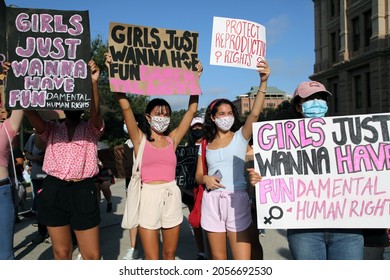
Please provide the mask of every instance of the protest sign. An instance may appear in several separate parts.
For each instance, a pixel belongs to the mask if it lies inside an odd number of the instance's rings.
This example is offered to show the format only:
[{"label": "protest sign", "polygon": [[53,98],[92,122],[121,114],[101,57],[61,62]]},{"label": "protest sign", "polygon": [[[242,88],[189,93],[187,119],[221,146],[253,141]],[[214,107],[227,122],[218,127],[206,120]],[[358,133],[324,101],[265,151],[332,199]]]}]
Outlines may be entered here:
[{"label": "protest sign", "polygon": [[87,63],[91,57],[90,48],[89,16],[87,11],[69,11],[11,8],[7,10],[7,34],[13,34],[8,37],[7,47],[8,53],[8,59],[11,63],[11,69],[7,76],[6,99],[6,107],[12,109],[37,109],[84,110],[90,106],[91,86],[90,72]]},{"label": "protest sign", "polygon": [[114,92],[121,92],[146,95],[167,95],[178,94],[197,95],[201,93],[199,82],[199,77],[196,66],[198,62],[198,33],[190,31],[167,29],[133,25],[118,23],[110,23],[109,34],[109,51],[112,57],[112,62],[110,65],[110,89]]},{"label": "protest sign", "polygon": [[131,177],[133,161],[133,148],[131,148],[126,144],[122,144],[111,148],[104,149],[98,150],[98,159],[102,162],[103,166],[109,168],[112,172],[116,178],[129,178]]},{"label": "protest sign", "polygon": [[214,17],[213,22],[212,38],[210,58],[210,64],[215,65],[256,69],[257,62],[264,60],[266,53],[266,36],[265,27],[257,23],[240,19],[218,17]]},{"label": "protest sign", "polygon": [[183,192],[187,192],[188,194],[193,195],[193,188],[198,185],[195,180],[196,166],[197,166],[198,150],[199,146],[178,146],[176,150],[177,163],[176,170],[176,182],[179,187]]},{"label": "protest sign", "polygon": [[390,156],[389,129],[390,113],[383,114],[312,118],[255,123],[253,136],[254,160],[255,169],[261,174],[262,180],[256,185],[256,200],[259,228],[387,228],[390,220]]}]

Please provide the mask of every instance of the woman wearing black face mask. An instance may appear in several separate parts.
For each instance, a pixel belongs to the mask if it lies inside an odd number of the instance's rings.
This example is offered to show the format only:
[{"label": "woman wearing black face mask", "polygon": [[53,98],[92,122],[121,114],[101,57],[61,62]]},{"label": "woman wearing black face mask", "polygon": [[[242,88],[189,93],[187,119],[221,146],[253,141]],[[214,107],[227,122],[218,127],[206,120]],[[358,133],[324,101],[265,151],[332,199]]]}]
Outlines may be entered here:
[{"label": "woman wearing black face mask", "polygon": [[200,144],[203,136],[204,135],[203,132],[202,128],[204,120],[200,117],[195,117],[192,122],[191,125],[190,129],[191,139],[191,144]]},{"label": "woman wearing black face mask", "polygon": [[[201,145],[204,133],[203,132],[203,127],[204,119],[200,117],[196,117],[191,121],[190,132],[190,141],[189,146],[198,146],[201,150]],[[193,230],[197,247],[198,252],[197,253],[197,259],[202,260],[206,259],[206,255],[205,244],[203,238],[203,230],[201,226],[197,227],[193,227]],[[194,193],[190,194],[183,192],[183,202],[188,208],[191,213],[195,203]],[[200,186],[196,186],[196,188],[198,187]]]}]

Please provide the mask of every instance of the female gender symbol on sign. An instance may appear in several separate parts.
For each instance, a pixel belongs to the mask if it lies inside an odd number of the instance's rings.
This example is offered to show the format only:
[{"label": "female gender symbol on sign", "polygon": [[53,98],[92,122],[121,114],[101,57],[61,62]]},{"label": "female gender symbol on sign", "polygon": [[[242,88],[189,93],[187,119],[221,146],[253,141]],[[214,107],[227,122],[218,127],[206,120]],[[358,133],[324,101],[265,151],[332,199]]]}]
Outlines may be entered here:
[{"label": "female gender symbol on sign", "polygon": [[[282,218],[283,216],[283,211],[281,207],[277,206],[272,206],[271,208],[270,206],[269,212],[270,218],[264,217],[264,224],[272,224],[271,220],[273,219],[277,220]],[[278,216],[273,215],[274,210],[275,210],[279,211]]]}]

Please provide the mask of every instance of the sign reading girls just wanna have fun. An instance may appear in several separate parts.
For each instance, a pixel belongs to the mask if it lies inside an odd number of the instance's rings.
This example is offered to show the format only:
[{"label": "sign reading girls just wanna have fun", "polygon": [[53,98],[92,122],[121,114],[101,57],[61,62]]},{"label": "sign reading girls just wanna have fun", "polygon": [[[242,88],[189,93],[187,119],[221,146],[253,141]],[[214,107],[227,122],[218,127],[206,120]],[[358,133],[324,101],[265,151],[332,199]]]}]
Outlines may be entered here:
[{"label": "sign reading girls just wanna have fun", "polygon": [[7,107],[11,109],[38,109],[84,110],[90,106],[91,85],[89,68],[87,64],[90,58],[90,42],[89,19],[88,11],[67,11],[40,9],[8,8],[7,13],[7,31],[8,37],[7,44],[8,58],[11,64],[11,70],[7,76],[7,85],[6,89]]},{"label": "sign reading girls just wanna have fun", "polygon": [[259,228],[387,228],[390,220],[390,137],[389,133],[390,113],[346,116],[263,122],[254,123],[253,145],[255,170],[261,174],[262,180],[256,185],[256,197],[258,221]]},{"label": "sign reading girls just wanna have fun", "polygon": [[199,74],[196,67],[198,60],[198,33],[186,30],[179,30],[158,28],[118,23],[110,23],[109,34],[109,51],[112,57],[112,62],[110,65],[110,89],[114,92],[121,92],[146,95],[167,95],[178,94],[197,95],[201,94],[199,82]]}]

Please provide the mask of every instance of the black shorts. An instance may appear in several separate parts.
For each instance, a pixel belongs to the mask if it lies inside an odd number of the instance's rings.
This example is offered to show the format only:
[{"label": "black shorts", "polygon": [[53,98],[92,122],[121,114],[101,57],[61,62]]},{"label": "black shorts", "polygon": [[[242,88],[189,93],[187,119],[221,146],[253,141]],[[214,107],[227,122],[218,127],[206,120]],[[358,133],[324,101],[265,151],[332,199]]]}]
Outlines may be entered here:
[{"label": "black shorts", "polygon": [[42,186],[42,190],[39,194],[38,199],[38,219],[39,223],[52,227],[69,225],[76,230],[86,230],[98,226],[101,220],[99,204],[97,200],[97,192],[93,178],[88,178],[78,182],[66,181],[48,175],[44,180]]}]

